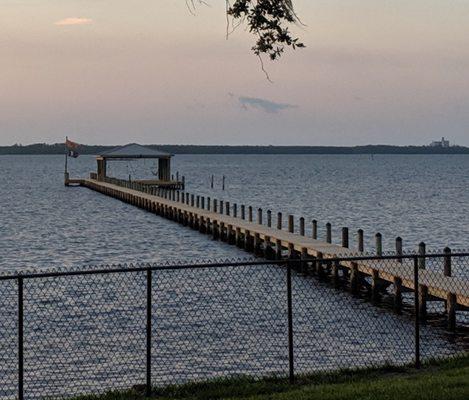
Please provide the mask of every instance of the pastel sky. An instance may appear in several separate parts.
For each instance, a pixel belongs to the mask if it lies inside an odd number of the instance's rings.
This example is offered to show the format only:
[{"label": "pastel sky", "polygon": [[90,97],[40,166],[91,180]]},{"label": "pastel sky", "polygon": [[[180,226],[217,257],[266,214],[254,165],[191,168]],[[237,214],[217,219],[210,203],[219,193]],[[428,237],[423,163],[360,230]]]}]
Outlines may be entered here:
[{"label": "pastel sky", "polygon": [[306,26],[294,29],[308,47],[304,50],[289,52],[278,62],[266,66],[274,83],[269,83],[261,72],[258,59],[250,53],[253,38],[241,28],[225,41],[225,0],[207,0],[211,7],[199,7],[195,16],[189,12],[184,0],[0,0],[0,144],[44,142],[61,142],[66,134],[77,142],[99,144],[152,143],[217,144],[298,144],[312,145],[397,144],[426,144],[442,135],[459,144],[469,145],[469,0],[295,0],[297,11]]}]

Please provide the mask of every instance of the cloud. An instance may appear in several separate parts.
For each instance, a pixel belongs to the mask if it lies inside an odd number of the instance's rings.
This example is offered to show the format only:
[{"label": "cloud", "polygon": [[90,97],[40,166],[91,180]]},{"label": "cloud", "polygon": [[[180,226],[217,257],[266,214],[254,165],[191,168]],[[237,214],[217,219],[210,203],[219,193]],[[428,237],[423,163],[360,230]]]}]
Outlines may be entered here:
[{"label": "cloud", "polygon": [[285,103],[279,103],[264,99],[258,98],[240,96],[238,100],[241,105],[243,109],[247,110],[250,109],[254,109],[262,111],[267,113],[276,114],[284,110],[298,107],[299,106]]},{"label": "cloud", "polygon": [[58,21],[54,23],[54,25],[59,26],[63,26],[82,25],[86,25],[90,24],[94,21],[93,20],[89,18],[73,17],[69,17]]}]

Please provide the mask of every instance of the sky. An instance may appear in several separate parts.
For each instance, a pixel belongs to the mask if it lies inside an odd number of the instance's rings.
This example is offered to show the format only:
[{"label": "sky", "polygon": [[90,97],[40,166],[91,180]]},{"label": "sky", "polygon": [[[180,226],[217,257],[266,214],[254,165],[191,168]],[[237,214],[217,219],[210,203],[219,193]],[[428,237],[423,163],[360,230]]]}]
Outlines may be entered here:
[{"label": "sky", "polygon": [[304,25],[292,28],[306,45],[306,49],[287,52],[279,62],[264,62],[273,83],[264,78],[258,59],[250,52],[254,39],[242,26],[226,40],[225,0],[207,0],[209,6],[199,6],[194,14],[189,11],[184,0],[0,0],[0,145],[62,142],[66,136],[82,144],[123,144],[131,142],[164,144],[299,145],[427,144],[444,136],[454,143],[469,146],[469,0],[293,0]]}]

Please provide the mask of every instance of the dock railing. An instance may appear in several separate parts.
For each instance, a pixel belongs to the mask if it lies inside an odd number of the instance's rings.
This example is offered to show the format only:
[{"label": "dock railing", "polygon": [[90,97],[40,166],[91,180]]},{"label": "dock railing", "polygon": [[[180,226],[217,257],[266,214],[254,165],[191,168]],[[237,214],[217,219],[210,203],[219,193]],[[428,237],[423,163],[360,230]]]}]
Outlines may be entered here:
[{"label": "dock railing", "polygon": [[[469,323],[466,300],[469,293],[469,253],[425,254],[319,258],[299,258],[270,261],[256,259],[190,263],[169,263],[116,265],[75,269],[23,271],[19,273],[0,275],[0,399],[28,399],[50,397],[66,397],[132,388],[151,394],[152,388],[215,378],[246,376],[257,378],[276,376],[294,381],[298,376],[319,372],[374,367],[412,365],[418,368],[424,361],[467,355],[467,348],[462,347]],[[395,267],[397,261],[402,268],[393,284],[379,279],[380,271]],[[448,292],[445,301],[431,295],[432,279]],[[368,265],[375,273],[365,276],[358,269],[350,268],[349,263]],[[406,280],[413,282],[414,288],[407,287]]]}]

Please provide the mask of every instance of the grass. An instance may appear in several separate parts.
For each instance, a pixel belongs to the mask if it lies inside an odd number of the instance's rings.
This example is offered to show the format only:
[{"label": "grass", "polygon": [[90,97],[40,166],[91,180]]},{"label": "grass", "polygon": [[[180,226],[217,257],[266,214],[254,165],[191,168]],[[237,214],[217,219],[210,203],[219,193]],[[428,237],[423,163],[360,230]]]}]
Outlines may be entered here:
[{"label": "grass", "polygon": [[[304,376],[299,377],[294,385],[290,385],[285,379],[271,378],[260,380],[245,378],[224,379],[155,389],[153,398],[161,400],[171,399],[184,400],[240,400],[244,399],[255,400],[366,400],[469,400],[469,356],[441,363],[431,363],[426,365],[420,370],[390,367],[355,371],[342,371]],[[139,400],[144,399],[143,394],[136,390],[122,392],[112,392],[99,396],[84,396],[75,400]]]}]

